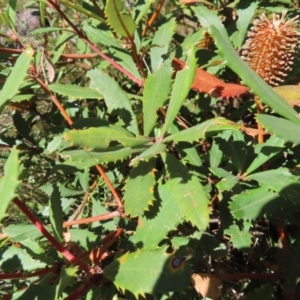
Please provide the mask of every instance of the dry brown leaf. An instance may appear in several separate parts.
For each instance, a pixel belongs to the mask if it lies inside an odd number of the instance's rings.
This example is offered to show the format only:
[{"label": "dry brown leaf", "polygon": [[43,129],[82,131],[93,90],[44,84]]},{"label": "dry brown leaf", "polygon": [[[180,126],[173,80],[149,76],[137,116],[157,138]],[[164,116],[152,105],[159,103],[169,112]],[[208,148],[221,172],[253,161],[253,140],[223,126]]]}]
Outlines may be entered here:
[{"label": "dry brown leaf", "polygon": [[221,295],[220,289],[217,287],[221,284],[221,280],[208,273],[194,273],[192,276],[192,282],[197,292],[203,296],[201,297],[208,297],[214,300],[219,298]]}]

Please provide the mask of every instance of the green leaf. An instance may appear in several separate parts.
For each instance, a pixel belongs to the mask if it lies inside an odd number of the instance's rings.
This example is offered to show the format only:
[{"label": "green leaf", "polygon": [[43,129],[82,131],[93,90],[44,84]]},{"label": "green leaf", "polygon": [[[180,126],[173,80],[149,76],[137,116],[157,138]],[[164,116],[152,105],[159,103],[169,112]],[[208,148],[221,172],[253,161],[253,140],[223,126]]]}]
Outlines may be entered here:
[{"label": "green leaf", "polygon": [[196,176],[189,173],[188,168],[175,158],[167,153],[164,160],[169,179],[164,186],[163,190],[166,195],[172,195],[175,211],[179,210],[180,213],[183,219],[190,222],[199,229],[204,229],[207,227],[209,220],[209,212],[208,205],[209,201],[203,187]]},{"label": "green leaf", "polygon": [[22,137],[34,145],[36,145],[36,142],[30,133],[31,133],[31,124],[28,124],[29,122],[25,120],[21,113],[17,111],[15,111],[12,116],[15,128],[20,134]]},{"label": "green leaf", "polygon": [[193,45],[187,53],[187,59],[185,67],[181,71],[177,72],[174,85],[171,93],[171,97],[165,120],[165,123],[162,129],[162,135],[164,135],[175,118],[179,111],[189,92],[195,75],[196,67],[195,50]]},{"label": "green leaf", "polygon": [[[117,224],[117,220],[115,217],[114,219],[97,221],[92,223],[92,228],[96,228],[100,226],[104,230],[110,231],[114,231],[117,229],[116,222]],[[94,216],[106,214],[110,212],[109,207],[107,210],[105,207],[103,203],[94,197],[92,195],[92,216]]]},{"label": "green leaf", "polygon": [[208,134],[216,134],[219,132],[226,130],[233,130],[235,131],[240,129],[241,127],[240,125],[233,122],[225,119],[221,117],[213,119],[207,120],[200,124],[173,134],[165,138],[162,142],[171,142],[169,141],[179,142],[183,141],[187,142],[191,142],[196,141],[200,139],[204,139]]},{"label": "green leaf", "polygon": [[137,135],[139,133],[137,121],[132,108],[130,102],[128,98],[124,92],[120,87],[116,81],[99,69],[94,69],[87,72],[87,76],[91,78],[90,88],[94,89],[103,95],[106,104],[108,109],[108,113],[119,115],[124,122],[127,128],[132,132]]},{"label": "green leaf", "polygon": [[90,18],[95,19],[105,24],[106,24],[106,20],[102,18],[90,11],[84,8],[82,4],[80,3],[73,2],[69,0],[60,0],[60,3],[68,7],[70,7],[74,9],[75,11],[80,12]]},{"label": "green leaf", "polygon": [[231,241],[233,245],[233,247],[239,250],[249,250],[252,242],[252,237],[250,233],[249,232],[249,226],[247,226],[241,229],[235,223],[228,228],[227,227],[224,231],[225,234],[230,236],[231,237]]},{"label": "green leaf", "polygon": [[214,25],[210,25],[210,33],[215,40],[218,48],[218,52],[226,62],[229,68],[230,68],[241,77],[244,83],[252,89],[252,90],[261,100],[263,102],[270,106],[274,111],[290,120],[300,124],[300,121],[295,110],[287,103],[262,79],[240,58],[232,46],[230,42],[227,37],[223,35],[223,30],[221,33]]},{"label": "green leaf", "polygon": [[115,31],[120,35],[128,38],[133,37],[136,25],[131,15],[128,14],[126,10],[124,1],[120,0],[109,0],[106,2],[105,13],[109,24],[112,28]]},{"label": "green leaf", "polygon": [[137,78],[142,80],[141,76],[132,57],[132,54],[122,47],[118,43],[110,31],[100,30],[86,24],[84,24],[83,29],[91,41],[95,43],[99,43],[108,47],[108,50],[111,57],[118,61],[118,63]]},{"label": "green leaf", "polygon": [[300,142],[300,134],[299,136],[300,125],[298,122],[296,123],[285,119],[272,116],[263,114],[259,114],[255,117],[257,117],[258,122],[262,124],[266,130],[267,131],[281,138],[285,141],[287,142],[291,142],[295,144],[299,144]]},{"label": "green leaf", "polygon": [[150,7],[153,2],[153,0],[146,0],[141,3],[141,7],[139,9],[139,13],[135,21],[136,24],[138,24],[142,18],[148,11]]},{"label": "green leaf", "polygon": [[146,293],[151,295],[162,294],[167,294],[173,291],[180,291],[185,288],[190,284],[191,270],[189,265],[176,256],[167,253],[162,249],[157,250],[143,250],[131,253],[126,253],[113,262],[104,269],[104,276],[113,282],[121,291],[128,290],[135,295],[136,299],[140,295],[145,296]]},{"label": "green leaf", "polygon": [[18,151],[15,146],[14,146],[11,151],[9,156],[4,166],[4,175],[0,180],[0,193],[1,197],[0,214],[0,221],[7,216],[6,212],[9,205],[16,195],[16,191],[19,184],[18,178],[19,176],[19,168],[20,162],[18,158]]},{"label": "green leaf", "polygon": [[34,299],[53,300],[53,296],[55,293],[55,285],[38,285],[34,283],[30,283],[29,286],[24,289],[19,290],[14,292],[12,296],[11,300],[21,300]]},{"label": "green leaf", "polygon": [[266,171],[250,175],[244,178],[244,180],[256,180],[260,185],[260,187],[255,189],[249,190],[241,194],[233,196],[233,200],[230,206],[232,214],[239,219],[254,219],[262,217],[265,215],[270,216],[284,216],[292,213],[300,208],[300,183],[298,177],[290,174],[288,170],[284,168],[278,168],[280,169]]},{"label": "green leaf", "polygon": [[244,166],[246,158],[247,152],[247,146],[245,142],[241,140],[237,140],[231,141],[233,140],[226,141],[225,139],[217,138],[215,140],[218,144],[224,156],[225,155],[230,160],[239,173],[240,175],[244,170]]},{"label": "green leaf", "polygon": [[26,250],[20,248],[14,245],[10,246],[1,253],[0,260],[1,269],[5,271],[6,272],[14,272],[18,270],[18,269],[22,269],[25,271],[32,271],[38,268],[44,268],[48,265],[46,263],[41,261],[37,259],[34,259],[28,254]]},{"label": "green leaf", "polygon": [[142,215],[146,209],[147,211],[149,206],[153,205],[154,197],[154,186],[156,181],[155,178],[155,170],[154,168],[155,164],[155,160],[151,160],[147,162],[142,160],[138,165],[134,167],[131,171],[124,187],[125,193],[124,192],[125,209],[126,213],[133,217]]},{"label": "green leaf", "polygon": [[52,194],[49,200],[49,217],[53,231],[55,238],[61,242],[65,241],[64,240],[63,235],[63,228],[62,223],[63,225],[63,219],[61,203],[61,199],[59,190],[57,186],[58,185],[53,185],[53,189]]},{"label": "green leaf", "polygon": [[219,145],[214,141],[210,150],[209,155],[209,162],[210,166],[214,168],[219,166],[222,160],[223,154],[219,147]]},{"label": "green leaf", "polygon": [[27,75],[27,71],[29,67],[31,61],[34,54],[34,50],[30,47],[27,47],[18,58],[2,89],[0,93],[0,112],[2,111],[6,103],[16,95],[19,91],[19,89],[24,80]]},{"label": "green leaf", "polygon": [[55,299],[61,299],[62,296],[63,298],[63,292],[67,286],[71,286],[76,283],[77,274],[76,274],[78,270],[78,266],[76,265],[72,265],[68,267],[64,266],[63,265],[60,271],[59,281],[56,287],[56,292]]},{"label": "green leaf", "polygon": [[244,178],[244,180],[248,181],[254,180],[265,186],[271,190],[278,192],[282,196],[286,195],[285,191],[290,192],[288,197],[290,201],[297,203],[300,199],[299,200],[300,195],[298,190],[300,186],[299,178],[295,175],[292,175],[288,169],[284,168],[276,168],[278,169],[264,171],[250,175]]},{"label": "green leaf", "polygon": [[[134,238],[135,244],[144,249],[156,249],[162,240],[166,239],[169,232],[176,229],[177,226],[183,221],[183,217],[180,210],[177,209],[174,205],[173,197],[170,197],[169,190],[164,187],[160,182],[158,186],[159,198],[155,200],[154,207],[150,207],[150,213],[147,213],[147,216],[143,216],[138,218],[138,224]],[[159,204],[159,210],[157,213],[157,207]]]},{"label": "green leaf", "polygon": [[137,162],[141,161],[148,160],[153,157],[154,157],[158,154],[161,154],[165,152],[166,151],[166,147],[164,144],[160,143],[155,143],[148,148],[143,152],[133,159],[131,160],[130,165],[134,165]]},{"label": "green leaf", "polygon": [[234,46],[240,49],[242,45],[249,27],[250,22],[252,19],[258,6],[258,2],[253,2],[246,8],[238,8],[237,11],[238,18],[236,22],[237,30],[238,28],[237,42]]},{"label": "green leaf", "polygon": [[70,239],[72,242],[76,242],[79,245],[86,250],[90,250],[91,245],[96,245],[96,241],[99,241],[99,235],[92,232],[88,229],[79,228],[77,229],[69,229],[68,231],[70,234]]},{"label": "green leaf", "polygon": [[217,14],[212,10],[204,6],[198,6],[193,8],[194,11],[199,21],[203,27],[211,27],[209,26],[214,25],[226,41],[230,42],[228,34],[224,26],[223,25],[221,20]]},{"label": "green leaf", "polygon": [[256,144],[254,150],[257,155],[255,159],[251,161],[253,162],[251,164],[247,169],[247,171],[243,175],[247,175],[251,173],[268,161],[271,159],[281,151],[284,147],[284,140],[280,138],[273,135],[263,144]]},{"label": "green leaf", "polygon": [[38,229],[37,229],[35,225],[27,224],[11,224],[5,228],[3,228],[3,232],[9,237],[11,238],[13,242],[20,242],[29,238],[31,239],[35,239],[43,235],[42,234]]},{"label": "green leaf", "polygon": [[246,192],[232,197],[232,201],[230,204],[230,209],[232,214],[236,219],[253,220],[264,217],[266,213],[269,217],[274,211],[281,209],[283,200],[277,192],[270,191],[267,187],[263,186],[256,189],[251,190],[247,190]]},{"label": "green leaf", "polygon": [[217,176],[223,179],[217,183],[216,186],[220,191],[225,191],[225,190],[229,191],[236,185],[239,180],[239,177],[233,175],[229,172],[223,169],[215,167],[211,167],[210,170]]},{"label": "green leaf", "polygon": [[76,99],[100,99],[104,97],[97,91],[97,90],[85,87],[81,87],[76,85],[70,84],[63,84],[55,83],[50,85],[49,84],[49,89],[52,91],[65,96]]},{"label": "green leaf", "polygon": [[169,95],[171,86],[173,71],[169,59],[153,74],[148,75],[147,79],[145,83],[143,97],[143,112],[144,116],[143,120],[144,130],[144,135],[147,136],[149,135],[155,125],[157,118],[156,110],[160,107],[162,107]]},{"label": "green leaf", "polygon": [[142,136],[135,136],[124,128],[117,126],[106,126],[95,128],[91,128],[84,130],[76,130],[70,131],[64,134],[64,138],[71,143],[78,146],[85,147],[92,149],[107,149],[110,145],[111,142],[116,141],[120,143],[125,147],[131,147],[143,145],[150,142],[150,139]]},{"label": "green leaf", "polygon": [[152,45],[154,46],[150,48],[151,68],[154,73],[155,72],[160,68],[164,60],[164,55],[168,52],[168,48],[173,36],[176,24],[175,18],[171,18],[169,21],[159,27],[157,31],[156,31],[152,40]]},{"label": "green leaf", "polygon": [[43,28],[38,28],[34,30],[30,33],[31,35],[47,33],[58,32],[56,31],[63,32],[65,30],[70,31],[70,27],[68,27],[64,29],[60,27],[47,27],[45,28],[41,27]]},{"label": "green leaf", "polygon": [[195,146],[191,143],[184,142],[180,142],[175,146],[177,151],[179,152],[182,157],[183,160],[191,165],[199,167],[202,165],[202,161],[200,156]]},{"label": "green leaf", "polygon": [[107,148],[107,151],[101,152],[91,152],[84,150],[75,150],[67,151],[60,153],[60,156],[64,158],[68,158],[64,164],[73,165],[79,169],[88,168],[98,164],[111,162],[115,162],[119,160],[123,160],[131,155],[131,148],[127,147],[125,148]]}]

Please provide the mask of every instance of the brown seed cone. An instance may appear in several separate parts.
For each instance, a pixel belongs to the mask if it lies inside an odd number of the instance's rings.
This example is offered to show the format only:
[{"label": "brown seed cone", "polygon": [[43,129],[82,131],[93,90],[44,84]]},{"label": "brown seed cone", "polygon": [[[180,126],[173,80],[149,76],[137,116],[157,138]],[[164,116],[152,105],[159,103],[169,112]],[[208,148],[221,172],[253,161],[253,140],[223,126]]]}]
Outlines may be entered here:
[{"label": "brown seed cone", "polygon": [[208,32],[205,32],[204,36],[200,41],[197,46],[197,47],[205,49],[208,49],[211,44],[213,43],[213,39]]},{"label": "brown seed cone", "polygon": [[293,62],[297,53],[298,48],[299,34],[296,30],[298,16],[290,20],[284,21],[287,11],[283,11],[281,16],[273,14],[273,19],[269,20],[264,14],[254,21],[253,26],[248,34],[248,38],[245,45],[244,44],[241,58],[248,63],[251,68],[270,85],[275,86],[284,81],[284,77],[291,71]]}]

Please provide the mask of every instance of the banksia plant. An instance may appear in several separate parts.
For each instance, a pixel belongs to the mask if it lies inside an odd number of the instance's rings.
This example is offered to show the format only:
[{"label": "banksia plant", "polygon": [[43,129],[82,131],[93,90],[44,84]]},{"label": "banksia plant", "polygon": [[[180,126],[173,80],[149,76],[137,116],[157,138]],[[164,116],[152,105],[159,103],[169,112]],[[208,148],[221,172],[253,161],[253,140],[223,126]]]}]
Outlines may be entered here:
[{"label": "banksia plant", "polygon": [[263,14],[257,19],[254,21],[253,26],[248,34],[248,38],[245,45],[244,44],[241,58],[249,64],[252,69],[269,84],[276,87],[279,83],[284,81],[284,79],[292,69],[292,67],[298,48],[299,34],[296,29],[298,25],[298,16],[292,19],[285,21],[287,11],[283,11],[281,16],[273,14],[272,20],[270,20]]}]

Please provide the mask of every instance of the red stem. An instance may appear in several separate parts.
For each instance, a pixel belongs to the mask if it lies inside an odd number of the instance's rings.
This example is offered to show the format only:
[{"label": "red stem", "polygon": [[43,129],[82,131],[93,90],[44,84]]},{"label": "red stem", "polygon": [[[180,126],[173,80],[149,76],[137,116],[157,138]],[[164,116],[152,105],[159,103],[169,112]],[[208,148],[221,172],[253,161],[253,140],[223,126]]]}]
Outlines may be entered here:
[{"label": "red stem", "polygon": [[54,1],[50,0],[48,0],[48,2],[59,14],[69,25],[75,32],[79,37],[82,40],[86,43],[101,57],[107,61],[115,68],[121,72],[134,82],[140,86],[142,86],[143,82],[118,64],[112,59],[100,51],[97,46],[92,43],[72,22],[70,20],[63,12],[60,8]]},{"label": "red stem", "polygon": [[105,214],[92,217],[81,219],[79,220],[67,221],[63,223],[63,227],[69,227],[73,225],[84,224],[90,223],[98,221],[108,220],[113,218],[116,217],[120,217],[120,215],[119,211],[115,211]]},{"label": "red stem", "polygon": [[88,274],[90,271],[90,267],[80,260],[78,259],[71,253],[60,244],[47,230],[42,224],[28,209],[25,204],[21,202],[17,197],[13,201],[19,208],[37,228],[48,240],[56,249],[58,251],[71,263],[75,263],[80,266],[82,270],[86,271]]},{"label": "red stem", "polygon": [[23,272],[9,273],[0,274],[0,280],[21,279],[22,279],[34,277],[44,275],[50,273],[55,272],[58,270],[58,266],[56,266],[56,265],[51,267],[43,269],[30,273]]},{"label": "red stem", "polygon": [[64,299],[67,300],[76,300],[81,299],[81,296],[89,290],[93,284],[90,279],[88,282],[85,282],[81,285],[79,287],[75,292],[66,298]]}]

